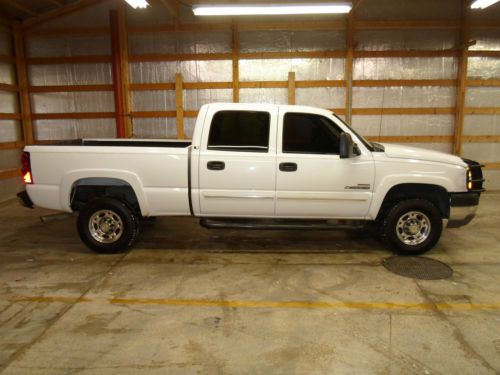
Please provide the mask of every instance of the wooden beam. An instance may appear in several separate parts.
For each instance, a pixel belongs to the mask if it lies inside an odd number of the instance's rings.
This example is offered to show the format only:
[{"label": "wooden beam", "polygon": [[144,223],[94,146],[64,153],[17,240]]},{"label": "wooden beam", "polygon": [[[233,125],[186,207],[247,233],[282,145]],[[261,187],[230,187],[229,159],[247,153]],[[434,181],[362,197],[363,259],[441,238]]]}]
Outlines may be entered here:
[{"label": "wooden beam", "polygon": [[174,32],[198,32],[221,31],[231,31],[232,27],[232,23],[185,23],[183,24],[164,24],[156,25],[134,26],[129,26],[127,30],[129,34],[142,33],[151,33]]},{"label": "wooden beam", "polygon": [[234,104],[239,102],[239,56],[240,52],[239,43],[239,35],[238,24],[233,20],[232,31],[232,80],[233,100]]},{"label": "wooden beam", "polygon": [[37,14],[34,10],[17,1],[18,0],[3,0],[4,3],[20,11],[30,15],[31,16],[36,16]]},{"label": "wooden beam", "polygon": [[115,112],[72,112],[68,113],[32,113],[32,119],[36,120],[40,120],[45,119],[43,120],[54,119],[97,119],[114,118],[116,117]]},{"label": "wooden beam", "polygon": [[464,118],[464,113],[466,89],[468,58],[468,51],[470,31],[470,19],[469,2],[466,0],[461,0],[462,12],[460,27],[460,53],[458,63],[456,98],[456,106],[455,117],[453,149],[454,154],[461,155],[462,147],[462,141]]},{"label": "wooden beam", "polygon": [[459,22],[452,20],[358,20],[353,23],[356,30],[393,30],[416,29],[455,29],[459,28]]},{"label": "wooden beam", "polygon": [[0,91],[18,92],[18,86],[16,85],[0,83]]},{"label": "wooden beam", "polygon": [[14,23],[14,49],[16,60],[16,67],[17,85],[19,89],[19,100],[22,117],[23,138],[26,145],[33,144],[34,137],[33,133],[31,104],[28,89],[28,84],[27,71],[25,61],[25,48],[23,31],[19,22]]},{"label": "wooden beam", "polygon": [[453,114],[455,113],[455,107],[446,107],[414,108],[401,108],[353,108],[352,113],[356,115],[421,115],[426,114],[430,115]]},{"label": "wooden beam", "polygon": [[87,56],[65,56],[55,57],[33,58],[26,58],[26,64],[32,65],[63,64],[91,63],[107,63],[111,62],[111,56],[103,55],[91,55]]},{"label": "wooden beam", "polygon": [[245,81],[239,83],[240,88],[287,88],[288,86],[288,82],[286,81],[253,81],[251,82]]},{"label": "wooden beam", "polygon": [[292,51],[290,52],[254,52],[240,53],[240,59],[276,59],[299,58],[344,58],[346,54],[346,51]]},{"label": "wooden beam", "polygon": [[25,20],[22,24],[22,28],[32,28],[55,18],[64,16],[83,9],[89,6],[97,4],[101,2],[101,0],[77,0],[75,1],[51,11],[43,13],[44,14]]},{"label": "wooden beam", "polygon": [[179,5],[178,1],[174,0],[160,0],[160,3],[165,7],[167,11],[174,21],[176,23],[180,22],[179,21]]},{"label": "wooden beam", "polygon": [[0,170],[0,180],[2,180],[14,178],[19,177],[21,176],[21,172],[19,168],[12,168],[10,169]]},{"label": "wooden beam", "polygon": [[458,55],[460,51],[454,50],[388,50],[384,51],[354,51],[354,58],[375,57],[385,57],[383,58],[392,57],[454,57]]},{"label": "wooden beam", "polygon": [[176,109],[177,131],[177,139],[184,139],[184,121],[183,98],[183,81],[182,74],[178,73],[176,75]]},{"label": "wooden beam", "polygon": [[345,27],[345,21],[341,20],[335,20],[333,21],[306,21],[284,22],[241,22],[239,25],[239,31],[265,31],[288,30],[343,30]]},{"label": "wooden beam", "polygon": [[131,138],[133,135],[133,126],[130,114],[132,106],[131,102],[130,83],[129,63],[128,44],[127,26],[125,2],[121,0],[119,0],[117,5],[118,11],[118,26],[120,50],[121,75],[123,99],[123,106],[125,126],[125,138]]},{"label": "wooden beam", "polygon": [[201,53],[195,54],[188,53],[186,54],[151,54],[129,55],[129,61],[134,62],[143,62],[166,61],[188,61],[217,60],[232,60],[232,53]]},{"label": "wooden beam", "polygon": [[343,80],[304,80],[302,81],[296,81],[296,87],[299,88],[308,88],[317,87],[315,88],[324,87],[345,87],[345,81]]},{"label": "wooden beam", "polygon": [[132,112],[131,113],[131,117],[134,118],[155,118],[172,117],[176,117],[177,115],[177,111],[134,111]]},{"label": "wooden beam", "polygon": [[491,170],[493,170],[500,169],[500,162],[485,162],[487,163],[482,163],[484,164],[486,169]]},{"label": "wooden beam", "polygon": [[45,0],[45,1],[50,3],[56,6],[57,7],[62,7],[64,6],[64,2],[60,0]]},{"label": "wooden beam", "polygon": [[113,85],[109,84],[97,84],[93,85],[70,85],[48,86],[29,86],[28,88],[29,92],[34,93],[39,93],[62,92],[88,92],[109,91],[113,91]]},{"label": "wooden beam", "polygon": [[25,143],[20,141],[16,141],[12,142],[1,142],[0,145],[0,150],[16,149],[20,149],[24,147],[25,145]]},{"label": "wooden beam", "polygon": [[1,54],[0,55],[0,62],[8,63],[12,63],[12,64],[16,63],[16,61],[15,57],[7,55]]},{"label": "wooden beam", "polygon": [[295,72],[289,72],[288,75],[288,104],[291,105],[295,105],[296,103],[296,97]]},{"label": "wooden beam", "polygon": [[498,50],[474,50],[472,51],[467,51],[467,56],[472,57],[500,57],[500,51]]},{"label": "wooden beam", "polygon": [[463,136],[462,137],[462,141],[468,143],[496,143],[500,142],[500,135],[465,135]]},{"label": "wooden beam", "polygon": [[448,79],[425,79],[421,80],[353,80],[353,87],[387,87],[402,86],[409,87],[432,86],[456,86],[457,82],[456,80]]},{"label": "wooden beam", "polygon": [[19,113],[0,113],[0,120],[20,120],[22,119],[22,115]]},{"label": "wooden beam", "polygon": [[46,28],[33,30],[28,28],[25,33],[26,36],[56,36],[79,35],[108,35],[110,32],[109,27],[68,27],[64,28]]},{"label": "wooden beam", "polygon": [[392,143],[392,142],[401,143],[450,143],[454,140],[452,136],[368,136],[367,139],[373,141]]},{"label": "wooden beam", "polygon": [[500,86],[500,79],[482,79],[476,80],[472,79],[468,79],[466,82],[467,86],[477,86],[492,87],[496,87]]},{"label": "wooden beam", "polygon": [[468,107],[463,109],[464,114],[478,114],[482,115],[493,114],[500,114],[500,107]]}]

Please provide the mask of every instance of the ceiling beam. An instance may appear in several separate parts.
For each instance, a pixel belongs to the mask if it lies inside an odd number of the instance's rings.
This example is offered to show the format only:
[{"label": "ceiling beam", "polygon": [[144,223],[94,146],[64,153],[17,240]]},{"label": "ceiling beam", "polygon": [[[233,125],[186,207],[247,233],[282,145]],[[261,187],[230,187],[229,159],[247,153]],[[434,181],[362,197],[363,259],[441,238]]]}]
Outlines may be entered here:
[{"label": "ceiling beam", "polygon": [[176,22],[180,21],[179,20],[179,5],[178,1],[174,0],[159,0],[161,4],[165,7],[170,15],[174,20]]},{"label": "ceiling beam", "polygon": [[80,10],[99,3],[103,0],[78,0],[71,3],[58,8],[35,17],[23,21],[22,26],[24,29],[31,28],[58,17],[64,16]]},{"label": "ceiling beam", "polygon": [[24,13],[28,14],[32,16],[36,16],[37,14],[35,11],[18,2],[17,0],[3,0],[3,3],[7,4],[7,5],[20,11]]},{"label": "ceiling beam", "polygon": [[45,1],[54,5],[58,7],[60,7],[64,6],[64,2],[61,0],[45,0]]}]

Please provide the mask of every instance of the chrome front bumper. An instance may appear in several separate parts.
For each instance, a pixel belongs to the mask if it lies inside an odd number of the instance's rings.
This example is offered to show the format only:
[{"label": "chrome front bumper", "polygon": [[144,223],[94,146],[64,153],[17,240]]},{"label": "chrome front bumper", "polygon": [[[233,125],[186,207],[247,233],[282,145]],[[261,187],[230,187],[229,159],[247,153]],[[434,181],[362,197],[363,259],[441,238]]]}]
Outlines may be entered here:
[{"label": "chrome front bumper", "polygon": [[480,194],[479,193],[469,192],[471,193],[466,193],[450,194],[450,212],[447,224],[447,228],[455,228],[463,226],[471,222],[475,216],[478,207]]}]

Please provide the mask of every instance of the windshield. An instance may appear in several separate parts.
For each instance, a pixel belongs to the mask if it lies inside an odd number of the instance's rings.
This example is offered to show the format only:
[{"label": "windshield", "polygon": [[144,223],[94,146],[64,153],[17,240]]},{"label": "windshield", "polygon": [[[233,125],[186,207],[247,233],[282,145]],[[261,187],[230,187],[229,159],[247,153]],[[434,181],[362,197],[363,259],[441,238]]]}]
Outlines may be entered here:
[{"label": "windshield", "polygon": [[366,148],[373,152],[375,150],[373,144],[370,142],[369,142],[360,135],[351,127],[344,121],[338,116],[334,113],[332,113],[334,117],[340,121],[349,128],[350,131],[355,134],[355,135],[363,144]]}]

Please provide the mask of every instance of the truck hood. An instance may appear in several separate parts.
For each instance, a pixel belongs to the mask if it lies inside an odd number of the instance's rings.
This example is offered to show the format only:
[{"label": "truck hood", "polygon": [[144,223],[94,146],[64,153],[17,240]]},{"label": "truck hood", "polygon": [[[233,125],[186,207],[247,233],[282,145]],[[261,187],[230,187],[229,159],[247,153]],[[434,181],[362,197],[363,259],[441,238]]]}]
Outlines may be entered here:
[{"label": "truck hood", "polygon": [[441,152],[429,150],[421,148],[413,147],[403,145],[393,144],[388,144],[384,143],[385,152],[386,156],[390,158],[413,159],[417,160],[437,162],[456,165],[462,166],[466,166],[466,163],[463,162],[461,158],[454,155],[449,154]]}]

